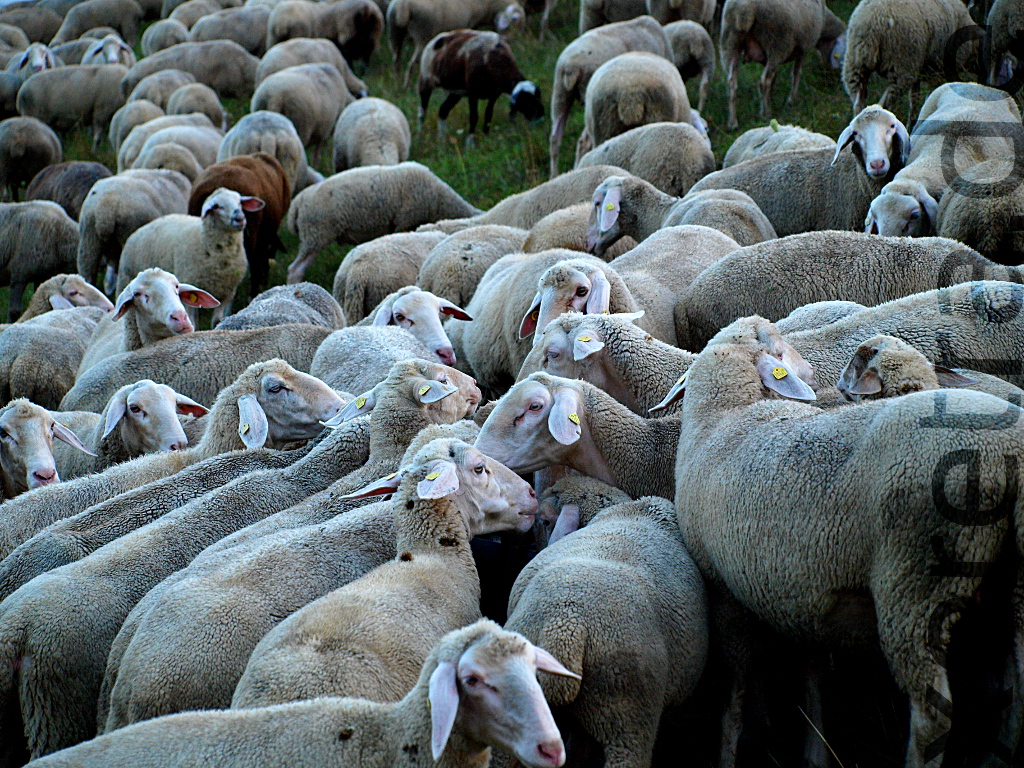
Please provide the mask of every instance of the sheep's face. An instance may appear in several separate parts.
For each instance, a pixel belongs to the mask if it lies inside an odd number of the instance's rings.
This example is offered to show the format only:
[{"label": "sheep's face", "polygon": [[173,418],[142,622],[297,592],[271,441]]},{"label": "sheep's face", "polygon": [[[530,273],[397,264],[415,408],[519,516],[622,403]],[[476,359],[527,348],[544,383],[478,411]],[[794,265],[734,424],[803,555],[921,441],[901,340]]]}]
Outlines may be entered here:
[{"label": "sheep's face", "polygon": [[599,257],[621,237],[620,219],[623,177],[608,177],[596,188],[592,200],[593,207],[590,216],[586,240],[586,247],[589,252]]},{"label": "sheep's face", "polygon": [[542,100],[540,87],[530,81],[521,81],[514,86],[511,95],[511,101],[510,118],[517,113],[522,114],[527,121],[534,123],[543,119],[545,110]]},{"label": "sheep's face", "polygon": [[259,379],[256,399],[265,416],[267,433],[270,443],[278,445],[293,441],[311,439],[321,432],[322,422],[328,422],[337,415],[345,404],[333,389],[317,378],[296,370],[289,365],[272,365]]},{"label": "sheep's face", "polygon": [[469,322],[473,318],[462,309],[451,302],[426,291],[415,289],[404,293],[400,292],[393,300],[385,300],[374,315],[373,326],[397,325],[411,332],[423,345],[436,354],[442,363],[450,366],[455,364],[456,357],[450,340],[442,327],[440,316],[445,315]]},{"label": "sheep's face", "polygon": [[219,188],[210,195],[203,204],[201,211],[201,216],[204,221],[213,221],[219,227],[235,231],[242,231],[246,225],[246,213],[256,213],[264,208],[264,201],[254,197],[241,195],[237,192],[224,188]]},{"label": "sheep's face", "polygon": [[160,451],[178,451],[187,447],[188,441],[177,415],[184,414],[200,417],[209,412],[204,406],[174,391],[171,387],[148,380],[142,380],[116,392],[105,412],[104,438],[119,427],[121,437],[132,457]]},{"label": "sheep's face", "polygon": [[837,143],[833,164],[846,146],[852,145],[854,153],[863,163],[866,174],[873,179],[883,179],[902,168],[906,163],[910,148],[910,139],[906,128],[894,114],[876,105],[864,108],[842,132]]},{"label": "sheep's face", "polygon": [[0,412],[0,467],[3,471],[5,490],[9,496],[60,481],[53,456],[53,438],[59,439],[89,454],[93,455],[70,429],[54,420],[48,411],[23,399],[12,402]]},{"label": "sheep's face", "polygon": [[17,60],[17,69],[25,76],[33,74],[49,69],[56,68],[56,60],[51,50],[45,45],[41,43],[32,43]]},{"label": "sheep's face", "polygon": [[865,223],[865,233],[901,237],[918,237],[926,235],[932,231],[938,208],[938,204],[922,185],[916,184],[908,186],[896,181],[885,187],[882,191],[871,203]]},{"label": "sheep's face", "polygon": [[898,396],[914,392],[934,390],[940,387],[959,387],[977,383],[975,379],[964,376],[941,366],[934,366],[917,349],[898,338],[886,335],[878,335],[862,343],[838,379],[837,388],[847,400],[854,402]]},{"label": "sheep's face", "polygon": [[[62,308],[88,306],[96,306],[108,312],[114,310],[114,305],[103,293],[79,276],[73,274],[63,281],[58,294],[51,298],[51,305],[55,308]],[[57,296],[61,297],[66,303],[53,301]]]},{"label": "sheep's face", "polygon": [[194,286],[180,283],[174,275],[158,268],[152,268],[139,273],[120,294],[114,307],[113,320],[118,320],[130,310],[135,312],[137,326],[144,337],[155,339],[192,332],[194,328],[184,306],[211,308],[218,306],[220,302],[207,292]]},{"label": "sheep's face", "polygon": [[[611,288],[610,283],[599,265],[576,260],[568,260],[552,265],[540,278],[537,293],[520,326],[520,338],[524,338],[539,328],[545,328],[562,314],[566,312],[576,312],[590,314],[601,314],[609,311]],[[535,337],[535,342],[539,341],[539,337]]]}]

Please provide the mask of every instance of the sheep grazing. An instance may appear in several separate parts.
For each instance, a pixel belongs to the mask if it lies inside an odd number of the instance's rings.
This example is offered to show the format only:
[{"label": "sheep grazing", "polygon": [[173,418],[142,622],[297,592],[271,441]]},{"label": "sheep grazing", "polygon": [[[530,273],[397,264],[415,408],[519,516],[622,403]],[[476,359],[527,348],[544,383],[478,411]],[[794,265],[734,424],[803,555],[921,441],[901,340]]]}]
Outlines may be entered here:
[{"label": "sheep grazing", "polygon": [[773,119],[770,125],[746,131],[731,144],[723,160],[723,169],[762,155],[785,151],[792,151],[822,149],[835,149],[837,143],[829,137],[794,125],[780,125]]},{"label": "sheep grazing", "polygon": [[510,47],[497,33],[466,30],[459,30],[438,35],[428,43],[422,55],[418,88],[420,103],[418,117],[421,125],[428,108],[431,95],[435,88],[445,89],[449,94],[438,110],[438,134],[443,137],[447,118],[452,109],[464,95],[469,103],[469,123],[467,145],[471,147],[477,124],[477,100],[486,99],[482,130],[487,134],[497,98],[504,93],[510,96],[510,119],[519,113],[528,121],[538,121],[543,115],[540,87],[524,78],[516,62]]},{"label": "sheep grazing", "polygon": [[995,262],[1008,265],[1018,265],[1021,261],[1020,255],[1024,249],[1024,187],[1018,186],[1012,193],[1006,194],[1006,180],[1014,178],[1010,170],[1011,164],[1002,159],[980,163],[959,174],[960,181],[971,185],[961,194],[956,187],[947,188],[940,199],[936,214],[938,222],[936,234],[941,237],[958,240]]},{"label": "sheep grazing", "polygon": [[14,26],[20,28],[31,42],[49,42],[57,32],[63,21],[62,16],[47,8],[39,8],[19,7],[0,12],[0,23]]},{"label": "sheep grazing", "polygon": [[133,101],[129,101],[116,112],[112,118],[108,132],[108,138],[112,149],[115,153],[119,152],[121,145],[133,129],[137,126],[154,119],[165,116],[164,110],[160,107],[146,99],[140,99]]},{"label": "sheep grazing", "polygon": [[211,40],[213,41],[181,43],[155,53],[141,60],[129,70],[122,84],[125,93],[130,93],[144,77],[165,69],[175,69],[191,73],[196,80],[214,89],[221,98],[245,98],[254,91],[255,75],[259,60],[235,42],[230,40]]},{"label": "sheep grazing", "polygon": [[339,51],[336,45],[329,40],[305,37],[297,37],[276,44],[263,56],[257,69],[256,82],[257,86],[270,75],[289,67],[312,63],[324,63],[333,64],[342,75],[350,92],[358,99],[368,95],[368,89],[365,83],[354,75],[346,60]]},{"label": "sheep grazing", "polygon": [[497,225],[482,225],[445,236],[425,257],[415,282],[422,288],[459,306],[465,306],[470,302],[481,279],[491,265],[500,258],[508,254],[526,250],[527,233],[521,229]]},{"label": "sheep grazing", "polygon": [[288,212],[287,223],[289,231],[300,236],[299,252],[288,269],[288,282],[301,282],[308,267],[319,253],[332,242],[359,244],[391,232],[412,230],[421,224],[448,218],[471,216],[479,212],[423,165],[411,161],[392,166],[369,166],[347,170],[337,174],[296,196]]},{"label": "sheep grazing", "polygon": [[987,20],[988,32],[986,56],[989,63],[987,84],[994,86],[1009,80],[1013,71],[1011,57],[1017,56],[1017,67],[1024,66],[1020,61],[1021,55],[1019,48],[1014,52],[1012,38],[1018,38],[1024,31],[1024,16],[1019,5],[1012,0],[995,0],[991,5]]},{"label": "sheep grazing", "polygon": [[40,72],[28,79],[18,93],[17,107],[20,114],[37,118],[57,129],[69,131],[81,125],[90,126],[94,150],[98,148],[108,128],[112,116],[126,101],[121,92],[121,82],[129,70],[120,65],[98,65],[86,66],[76,65]]},{"label": "sheep grazing", "polygon": [[384,28],[384,14],[372,0],[346,0],[318,6],[296,0],[285,0],[274,7],[267,23],[266,46],[268,50],[279,43],[294,38],[318,38],[330,40],[350,64],[361,60],[367,67]]},{"label": "sheep grazing", "polygon": [[194,182],[188,205],[188,215],[193,216],[201,215],[206,199],[219,188],[230,189],[246,197],[263,201],[264,205],[258,209],[253,206],[244,209],[246,223],[243,241],[250,274],[250,295],[254,295],[265,287],[269,277],[269,264],[278,251],[286,251],[278,236],[278,230],[291,202],[291,188],[284,168],[273,155],[263,152],[232,157],[209,166]]},{"label": "sheep grazing", "polygon": [[297,284],[277,286],[256,296],[245,309],[234,314],[217,325],[218,330],[242,330],[294,323],[312,324],[335,330],[346,326],[345,316],[340,306],[326,290],[315,284],[306,282]]},{"label": "sheep grazing", "polygon": [[716,60],[714,43],[704,26],[696,21],[690,20],[684,16],[682,20],[674,21],[665,25],[665,33],[669,40],[672,52],[672,59],[684,81],[699,76],[699,89],[698,112],[704,112],[710,80],[715,71]]},{"label": "sheep grazing", "polygon": [[215,91],[210,87],[200,83],[189,83],[176,89],[167,100],[165,112],[169,115],[185,115],[199,112],[206,115],[214,126],[227,131],[227,113],[224,109]]},{"label": "sheep grazing", "polygon": [[397,107],[386,100],[371,97],[359,99],[344,108],[335,125],[333,137],[333,165],[335,172],[366,165],[395,165],[408,160],[411,143],[411,131],[404,113]]},{"label": "sheep grazing", "polygon": [[150,267],[166,267],[170,271],[216,298],[220,306],[207,301],[196,302],[197,306],[208,308],[215,307],[213,322],[217,322],[224,313],[229,314],[236,290],[246,270],[246,259],[242,232],[246,226],[246,212],[263,210],[264,200],[220,187],[203,201],[200,217],[171,214],[144,225],[129,237],[122,252],[118,276],[118,290],[123,291],[134,276]]},{"label": "sheep grazing", "polygon": [[0,409],[0,477],[4,498],[9,499],[27,491],[47,485],[60,482],[53,456],[53,439],[58,439],[79,450],[94,455],[70,429],[55,420],[47,410],[24,399],[16,399]]},{"label": "sheep grazing", "polygon": [[[782,64],[793,61],[792,83],[787,105],[795,103],[805,54],[815,46],[834,69],[842,64],[845,46],[844,26],[825,5],[824,0],[803,0],[799,3],[777,2],[770,0],[726,0],[722,13],[720,52],[723,66],[727,73],[729,96],[727,128],[735,131],[738,127],[736,104],[739,66],[741,59],[765,64],[759,84],[762,118],[772,118],[772,88],[777,71]],[[854,111],[860,113],[862,105]]]},{"label": "sheep grazing", "polygon": [[189,41],[190,30],[183,24],[175,19],[166,18],[156,21],[147,28],[141,37],[141,48],[143,56],[147,57],[174,45]]},{"label": "sheep grazing", "polygon": [[[132,89],[127,98],[128,102],[143,99],[151,102],[166,111],[167,102],[171,95],[180,87],[196,82],[196,78],[191,73],[175,69],[163,69],[142,78]],[[170,124],[166,122],[160,125]]]},{"label": "sheep grazing", "polygon": [[109,313],[115,307],[103,293],[76,274],[59,274],[38,284],[25,310],[15,323],[21,323],[55,309],[69,309],[74,307],[95,306]]},{"label": "sheep grazing", "polygon": [[22,185],[28,184],[39,172],[52,165],[60,163],[62,158],[62,145],[55,132],[43,122],[33,117],[12,117],[0,122],[0,189],[5,199],[17,202]]},{"label": "sheep grazing", "polygon": [[580,36],[594,28],[611,23],[629,20],[648,13],[645,0],[581,0],[580,4],[578,29]]},{"label": "sheep grazing", "polygon": [[284,169],[293,196],[311,184],[315,172],[307,166],[306,154],[295,127],[288,118],[281,114],[267,111],[258,111],[244,116],[225,134],[218,151],[217,161],[222,162],[232,157],[265,152],[275,157]]},{"label": "sheep grazing", "polygon": [[48,201],[31,201],[20,203],[0,203],[0,262],[3,266],[4,280],[10,287],[8,321],[13,322],[21,315],[23,294],[28,283],[39,283],[55,275],[73,270],[78,243],[78,226],[58,204]]},{"label": "sheep grazing", "polygon": [[60,28],[50,42],[51,46],[77,39],[93,28],[102,27],[110,27],[115,29],[121,38],[132,46],[139,40],[139,32],[144,14],[142,7],[134,0],[86,0],[75,5],[66,15]]},{"label": "sheep grazing", "polygon": [[[591,204],[584,202],[553,212],[539,221],[530,229],[528,237],[519,250],[529,253],[558,248],[587,252],[586,240],[590,216]],[[632,238],[627,236],[619,239],[615,245],[600,254],[599,258],[609,261],[632,249],[638,243]]]},{"label": "sheep grazing", "polygon": [[25,191],[25,200],[50,200],[59,204],[72,219],[78,220],[83,202],[95,182],[111,176],[111,172],[101,162],[73,161],[48,166],[34,176]]},{"label": "sheep grazing", "polygon": [[[150,120],[134,127],[124,140],[118,152],[118,162],[119,174],[131,167],[149,140],[158,133],[164,137],[162,141],[171,141],[190,147],[197,147],[221,140],[221,134],[213,125],[207,115],[195,113],[188,115],[167,115]],[[169,128],[192,127],[204,130],[196,137],[181,133],[161,133]],[[209,150],[204,146],[204,157]],[[173,88],[180,87],[173,84]],[[212,164],[213,160],[206,164]]]},{"label": "sheep grazing", "polygon": [[117,35],[109,35],[91,44],[82,57],[81,64],[86,65],[118,64],[130,68],[137,62],[133,49]]},{"label": "sheep grazing", "polygon": [[225,8],[202,17],[190,27],[189,41],[198,42],[220,39],[229,39],[236,42],[249,52],[256,56],[261,56],[265,53],[267,24],[272,10],[263,6],[251,6],[253,7]]}]

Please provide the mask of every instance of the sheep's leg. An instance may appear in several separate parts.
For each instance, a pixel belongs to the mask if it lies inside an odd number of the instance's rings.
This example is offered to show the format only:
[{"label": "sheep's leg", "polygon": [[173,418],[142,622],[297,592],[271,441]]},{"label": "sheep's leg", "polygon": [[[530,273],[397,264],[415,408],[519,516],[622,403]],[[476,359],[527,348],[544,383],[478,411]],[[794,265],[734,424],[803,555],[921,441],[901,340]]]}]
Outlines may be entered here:
[{"label": "sheep's leg", "polygon": [[728,107],[727,130],[734,130],[738,129],[738,123],[736,111],[736,106],[738,83],[738,55],[735,51],[731,51],[727,69],[728,99]]},{"label": "sheep's leg", "polygon": [[413,54],[406,71],[403,83],[403,88],[409,88],[414,70],[419,65],[424,46],[416,43]]},{"label": "sheep's leg", "polygon": [[477,99],[472,96],[467,97],[469,108],[469,127],[465,145],[468,150],[476,146],[475,137],[475,132],[478,119],[478,106]]},{"label": "sheep's leg", "polygon": [[288,284],[298,283],[303,281],[305,272],[324,246],[318,241],[306,241],[300,239],[300,247],[295,259],[289,267],[287,280]]},{"label": "sheep's leg", "polygon": [[497,97],[488,99],[484,112],[483,119],[482,130],[486,135],[489,131],[490,125],[493,115],[494,108],[496,103]]},{"label": "sheep's leg", "polygon": [[863,109],[867,101],[867,84],[861,84],[855,90],[852,100],[854,116],[858,115]]},{"label": "sheep's leg", "polygon": [[394,57],[393,62],[395,70],[396,76],[401,72],[400,61],[402,48],[403,48],[406,35],[405,29],[389,23],[389,38]]},{"label": "sheep's leg", "polygon": [[796,103],[801,74],[804,61],[804,57],[800,56],[793,64],[792,75],[792,82],[790,92],[787,101],[787,105],[791,106]]},{"label": "sheep's leg", "polygon": [[742,732],[743,714],[743,703],[746,686],[746,670],[741,666],[737,665],[733,670],[730,700],[722,719],[721,736],[721,747],[719,764],[720,768],[735,768],[740,737]]},{"label": "sheep's leg", "polygon": [[911,125],[915,118],[915,111],[914,107],[915,103],[918,99],[920,92],[920,80],[915,80],[909,87],[907,90],[908,96],[908,119],[905,125]]},{"label": "sheep's leg", "polygon": [[772,93],[774,80],[778,70],[778,66],[773,62],[769,61],[765,66],[759,82],[759,87],[761,98],[761,107],[760,114],[763,119],[770,119],[772,116]]},{"label": "sheep's leg", "polygon": [[104,278],[104,292],[109,296],[113,296],[116,290],[117,280],[117,273],[112,263],[107,263]]},{"label": "sheep's leg", "polygon": [[808,725],[805,742],[804,757],[804,765],[813,768],[826,768],[830,765],[829,754],[823,739],[824,730],[822,708],[820,655],[814,654],[809,659],[805,667],[805,692],[806,714],[810,721]]},{"label": "sheep's leg", "polygon": [[417,117],[418,121],[417,126],[418,131],[421,131],[424,120],[429,107],[429,103],[432,95],[433,89],[432,87],[424,86],[420,88],[420,102]]},{"label": "sheep's leg", "polygon": [[557,2],[557,0],[546,0],[540,21],[539,40],[542,42],[545,36],[549,36],[554,40],[554,35],[550,32],[549,25],[549,17]]},{"label": "sheep's leg", "polygon": [[14,323],[22,313],[23,294],[27,283],[23,281],[12,281],[10,288],[9,309],[9,318],[8,322]]},{"label": "sheep's leg", "polygon": [[710,76],[709,71],[703,72],[700,80],[699,89],[698,111],[703,115],[709,88]]},{"label": "sheep's leg", "polygon": [[570,109],[570,103],[567,98],[564,106],[553,119],[549,143],[550,171],[550,179],[558,175],[558,157]]},{"label": "sheep's leg", "polygon": [[438,140],[444,140],[446,133],[446,121],[451,111],[461,98],[459,94],[453,93],[449,93],[445,100],[441,105],[438,112]]},{"label": "sheep's leg", "polygon": [[97,122],[92,127],[92,148],[94,153],[98,151],[103,138],[103,126]]}]

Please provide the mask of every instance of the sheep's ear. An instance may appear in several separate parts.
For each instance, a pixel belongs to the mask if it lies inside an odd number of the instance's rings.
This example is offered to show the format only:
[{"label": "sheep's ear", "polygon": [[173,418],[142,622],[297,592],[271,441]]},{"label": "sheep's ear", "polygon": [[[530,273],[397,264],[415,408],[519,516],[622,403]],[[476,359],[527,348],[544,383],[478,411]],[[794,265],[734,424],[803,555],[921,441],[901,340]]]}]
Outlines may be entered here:
[{"label": "sheep's ear", "polygon": [[661,402],[649,409],[649,413],[654,413],[663,410],[680,399],[684,394],[688,376],[689,368],[679,378],[671,388]]},{"label": "sheep's ear", "polygon": [[525,339],[536,331],[542,299],[541,293],[537,292],[531,304],[529,309],[524,316],[519,329],[519,339]]},{"label": "sheep's ear", "polygon": [[60,294],[56,294],[49,297],[49,302],[53,310],[71,309],[75,307],[67,298]]},{"label": "sheep's ear", "polygon": [[854,141],[855,137],[855,131],[852,123],[844,128],[838,139],[834,156],[831,165],[834,165],[837,161],[843,149]]},{"label": "sheep's ear", "polygon": [[392,494],[397,490],[400,485],[405,473],[404,471],[399,471],[390,474],[360,489],[339,497],[343,499],[357,499],[380,495]]},{"label": "sheep's ear", "polygon": [[938,365],[933,365],[940,387],[962,387],[977,384],[979,380],[971,377],[965,376],[944,366]]},{"label": "sheep's ear", "polygon": [[937,225],[938,203],[927,191],[922,189],[917,199],[923,210],[924,214],[927,218],[932,230],[937,230]]},{"label": "sheep's ear", "polygon": [[379,306],[374,315],[372,326],[386,326],[392,324],[393,320],[392,307],[390,303],[386,303]]},{"label": "sheep's ear", "polygon": [[636,320],[643,318],[645,314],[645,310],[641,310],[631,313],[615,313],[611,316],[626,322],[635,323]]},{"label": "sheep's ear", "polygon": [[471,321],[474,319],[467,312],[453,303],[443,298],[439,298],[440,310],[441,314],[449,315],[457,319],[467,321]]},{"label": "sheep's ear", "polygon": [[259,198],[251,196],[241,196],[240,200],[241,206],[244,212],[251,213],[257,212],[263,209],[265,205],[264,201]]},{"label": "sheep's ear", "polygon": [[576,391],[565,387],[555,390],[553,402],[548,419],[548,427],[551,434],[558,442],[564,445],[571,445],[580,439],[581,433],[581,418],[578,413],[581,409]]},{"label": "sheep's ear", "polygon": [[882,381],[877,371],[871,368],[866,368],[862,374],[853,383],[848,390],[850,394],[861,396],[876,394],[882,391]]},{"label": "sheep's ear", "polygon": [[96,457],[97,455],[83,444],[77,435],[70,429],[64,425],[55,421],[53,429],[53,436],[58,439],[91,456]]},{"label": "sheep's ear", "polygon": [[813,390],[786,362],[764,352],[758,359],[755,366],[763,384],[769,389],[787,398],[806,401],[813,401],[817,399]]},{"label": "sheep's ear", "polygon": [[342,424],[360,415],[371,412],[374,407],[376,402],[375,390],[370,390],[358,396],[336,415],[326,422],[322,422],[324,426],[331,428],[336,428]]},{"label": "sheep's ear", "polygon": [[603,234],[611,229],[618,217],[620,212],[621,194],[621,186],[613,186],[606,189],[598,214],[598,218],[599,232]]},{"label": "sheep's ear", "polygon": [[220,305],[220,301],[206,291],[188,284],[180,284],[178,290],[179,296],[183,304],[194,307],[210,309],[214,308]]},{"label": "sheep's ear", "polygon": [[433,759],[437,761],[441,757],[455,722],[459,703],[459,697],[457,685],[457,671],[455,665],[450,662],[440,662],[430,677],[428,699],[432,725],[431,747]]},{"label": "sheep's ear", "polygon": [[197,418],[199,418],[210,412],[209,409],[193,400],[183,395],[176,393],[176,407],[179,414],[191,415]]},{"label": "sheep's ear", "polygon": [[415,386],[416,397],[419,402],[423,404],[430,404],[441,400],[458,391],[458,388],[435,380],[419,379]]},{"label": "sheep's ear", "polygon": [[128,390],[116,392],[111,400],[107,409],[102,437],[106,438],[116,427],[125,414],[127,409],[127,398]]},{"label": "sheep's ear", "polygon": [[594,268],[589,277],[591,282],[591,286],[586,305],[586,314],[601,314],[608,313],[610,306],[610,300],[611,288],[610,283],[603,271],[599,268]]},{"label": "sheep's ear", "polygon": [[575,361],[581,360],[603,349],[605,345],[604,342],[597,338],[593,332],[581,334],[574,339],[573,348],[573,356]]},{"label": "sheep's ear", "polygon": [[554,527],[548,539],[548,546],[550,546],[562,538],[579,529],[580,517],[580,510],[578,505],[572,504],[567,504],[562,506]]},{"label": "sheep's ear", "polygon": [[456,465],[450,461],[436,461],[431,465],[431,470],[424,479],[417,484],[417,493],[420,499],[437,499],[442,498],[458,490],[460,484]]},{"label": "sheep's ear", "polygon": [[247,448],[252,449],[265,446],[269,431],[269,424],[265,413],[254,394],[245,394],[238,399],[239,421],[238,433]]},{"label": "sheep's ear", "polygon": [[895,119],[896,127],[896,131],[892,139],[890,159],[892,173],[901,169],[907,164],[911,147],[911,142],[909,134],[904,124],[900,120]]},{"label": "sheep's ear", "polygon": [[536,663],[537,669],[550,674],[582,680],[581,676],[572,672],[563,665],[551,654],[545,650],[537,646],[533,646],[535,651]]},{"label": "sheep's ear", "polygon": [[134,299],[134,286],[130,283],[121,293],[116,300],[112,320],[116,321],[125,315],[128,310],[132,308]]}]

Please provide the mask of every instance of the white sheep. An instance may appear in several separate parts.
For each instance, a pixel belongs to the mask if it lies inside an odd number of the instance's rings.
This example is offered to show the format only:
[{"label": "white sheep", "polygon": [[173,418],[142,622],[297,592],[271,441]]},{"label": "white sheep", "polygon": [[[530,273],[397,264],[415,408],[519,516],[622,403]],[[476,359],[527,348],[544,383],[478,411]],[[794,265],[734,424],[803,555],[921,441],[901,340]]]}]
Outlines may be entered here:
[{"label": "white sheep", "polygon": [[408,160],[411,141],[411,131],[404,113],[390,102],[376,98],[364,98],[351,103],[344,108],[336,123],[333,136],[334,152],[333,162],[335,172],[366,165],[395,165]]},{"label": "white sheep", "polygon": [[320,175],[308,167],[304,147],[294,126],[288,118],[276,112],[258,111],[244,116],[223,136],[216,161],[221,162],[235,156],[265,152],[275,157],[280,163],[288,179],[293,196],[313,183],[311,175]]},{"label": "white sheep", "polygon": [[271,48],[282,41],[294,38],[325,38],[335,45],[345,59],[353,64],[361,60],[367,67],[385,26],[384,11],[372,0],[342,0],[332,3],[313,3],[301,0],[288,0],[275,4],[267,23],[266,48]]},{"label": "white sheep", "polygon": [[165,115],[164,109],[145,99],[127,102],[113,115],[108,132],[108,137],[111,147],[115,154],[119,152],[120,147],[124,140],[135,127],[148,121]]},{"label": "white sheep", "polygon": [[71,430],[57,421],[47,410],[24,399],[17,399],[0,408],[0,480],[2,484],[3,498],[9,499],[27,491],[60,482],[53,454],[53,439],[58,439],[79,450],[94,455]]},{"label": "white sheep", "polygon": [[30,183],[37,174],[48,166],[61,162],[63,154],[61,141],[53,130],[43,122],[33,117],[12,117],[0,122],[0,191],[6,200],[19,201],[21,187]]},{"label": "white sheep", "polygon": [[836,143],[832,138],[794,125],[780,125],[773,119],[768,126],[749,129],[732,142],[723,159],[723,169],[762,155],[785,151],[795,151],[819,149],[835,149]]},{"label": "white sheep", "polygon": [[8,61],[5,68],[6,72],[14,72],[22,83],[34,74],[48,69],[52,69],[61,66],[52,50],[42,43],[33,43],[27,46],[25,50]]},{"label": "white sheep", "polygon": [[256,56],[263,56],[265,49],[267,24],[271,14],[270,9],[262,6],[251,7],[225,8],[199,18],[190,28],[188,41],[197,42],[221,39],[233,40],[246,50]]},{"label": "white sheep", "polygon": [[[710,80],[715,71],[716,61],[714,44],[704,25],[684,15],[681,20],[666,24],[664,29],[670,43],[673,61],[684,81],[700,75],[697,111],[704,112]],[[712,11],[715,3],[711,3]],[[670,7],[673,0],[669,0]],[[649,5],[653,0],[648,0]]]},{"label": "white sheep", "polygon": [[263,56],[257,69],[256,82],[257,87],[268,76],[289,67],[312,63],[324,63],[333,64],[342,75],[349,90],[356,98],[362,98],[368,95],[368,89],[365,83],[354,75],[349,65],[333,42],[325,39],[304,37],[296,37],[276,44]]},{"label": "white sheep", "polygon": [[83,56],[81,61],[81,65],[119,64],[129,68],[137,62],[133,49],[119,37],[115,35],[108,35],[102,39],[92,43]]},{"label": "white sheep", "polygon": [[189,29],[183,24],[175,19],[166,18],[156,21],[147,28],[141,37],[141,48],[143,56],[146,57],[177,44],[187,42],[189,38]]},{"label": "white sheep", "polygon": [[69,131],[81,125],[90,126],[94,149],[98,148],[114,114],[126,101],[121,91],[121,81],[129,70],[121,65],[97,65],[87,66],[75,65],[42,71],[31,76],[18,92],[17,107],[20,114],[35,117],[55,128]]},{"label": "white sheep", "polygon": [[204,84],[198,83],[191,83],[181,86],[173,91],[166,103],[166,114],[171,115],[184,115],[196,113],[201,113],[206,115],[214,125],[219,127],[223,131],[227,130],[228,115],[215,91]]},{"label": "white sheep", "polygon": [[645,0],[581,0],[580,4],[578,29],[581,36],[588,31],[606,24],[630,20],[648,13]]},{"label": "white sheep", "polygon": [[140,99],[145,99],[157,105],[162,109],[166,109],[167,100],[174,91],[184,85],[196,82],[196,78],[191,73],[175,69],[164,69],[153,73],[141,79],[130,92],[127,98],[128,102]]},{"label": "white sheep", "polygon": [[132,165],[132,169],[160,169],[174,171],[182,174],[192,182],[202,173],[203,169],[190,149],[175,142],[162,142],[147,145]]},{"label": "white sheep", "polygon": [[446,236],[432,248],[425,256],[415,282],[420,287],[459,306],[468,304],[476,290],[478,283],[488,268],[501,257],[511,253],[527,250],[525,243],[528,234],[521,229],[499,225],[481,225]]},{"label": "white sheep", "polygon": [[187,42],[178,44],[152,54],[141,60],[128,71],[122,87],[128,94],[146,76],[167,69],[177,69],[192,74],[196,80],[210,86],[223,98],[245,98],[254,90],[255,72],[260,60],[232,40],[212,40],[203,42]]},{"label": "white sheep", "polygon": [[[553,212],[539,221],[531,228],[527,237],[520,250],[527,253],[537,252],[554,248],[564,248],[587,253],[587,235],[592,204],[583,202]],[[613,245],[598,256],[604,260],[609,261],[634,248],[638,244],[632,237],[624,236]],[[475,228],[466,231],[472,232]]]},{"label": "white sheep", "polygon": [[57,274],[71,271],[74,267],[74,256],[77,246],[77,227],[61,206],[51,201],[35,200],[21,203],[0,203],[0,262],[3,266],[3,281],[11,285],[8,313],[10,322],[14,322],[21,313],[23,292],[29,282],[38,283]]},{"label": "white sheep", "polygon": [[[960,241],[998,263],[1016,266],[1020,260],[1016,257],[1024,248],[1024,189],[1011,171],[1012,163],[1005,160],[993,160],[977,164],[959,174],[960,184],[971,185],[964,188],[950,187],[942,194],[936,214],[938,236]],[[1009,192],[1011,186],[1017,187]]]},{"label": "white sheep", "polygon": [[[198,141],[189,141],[188,137],[180,136],[182,141],[191,145],[199,143],[205,145],[215,141],[214,133],[219,134],[206,114],[194,113],[187,115],[167,115],[148,120],[134,127],[124,139],[118,152],[118,174],[130,168],[151,136],[162,130],[179,127],[192,127],[211,130],[202,132],[198,137]],[[200,152],[204,157],[208,153]]]}]

